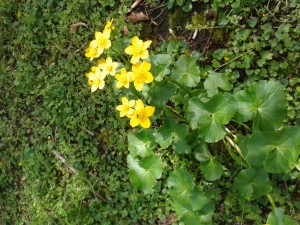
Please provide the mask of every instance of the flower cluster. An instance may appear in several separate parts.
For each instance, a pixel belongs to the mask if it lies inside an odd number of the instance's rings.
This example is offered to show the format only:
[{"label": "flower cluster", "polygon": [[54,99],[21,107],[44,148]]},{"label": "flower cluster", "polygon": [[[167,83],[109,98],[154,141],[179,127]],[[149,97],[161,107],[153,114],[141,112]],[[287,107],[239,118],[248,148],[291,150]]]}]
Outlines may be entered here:
[{"label": "flower cluster", "polygon": [[116,110],[120,111],[120,117],[128,116],[126,117],[130,118],[130,125],[133,127],[140,125],[144,128],[149,128],[151,123],[149,117],[152,116],[155,110],[155,107],[151,106],[147,106],[145,107],[143,102],[139,99],[135,101],[136,100],[128,100],[125,96],[121,98],[122,105],[117,106]]},{"label": "flower cluster", "polygon": [[[141,61],[149,59],[149,54],[148,49],[152,41],[149,40],[144,42],[136,36],[131,39],[132,45],[125,48],[125,53],[131,56],[130,62],[131,64],[131,68],[122,68],[118,70],[118,65],[122,63],[114,62],[112,58],[108,56],[106,59],[102,58],[97,61],[97,65],[92,67],[90,72],[86,73],[86,77],[88,78],[88,83],[91,87],[91,91],[94,92],[98,89],[103,89],[105,85],[105,77],[110,74],[116,78],[116,87],[120,88],[124,87],[129,88],[132,81],[136,91],[141,91],[145,84],[151,83],[154,79],[150,71],[151,67],[151,63],[147,61]],[[155,108],[151,106],[145,106],[141,99],[129,101],[125,96],[121,98],[122,105],[117,106],[117,110],[120,111],[120,117],[126,117],[130,118],[130,124],[133,128],[139,125],[145,128],[150,127],[150,121],[149,117],[154,114]],[[100,57],[104,50],[108,50],[112,45],[110,38],[111,32],[114,28],[112,25],[113,20],[107,22],[102,32],[95,32],[95,39],[90,42],[88,47],[85,51],[85,56],[91,60]],[[131,69],[131,71],[127,70]]]}]

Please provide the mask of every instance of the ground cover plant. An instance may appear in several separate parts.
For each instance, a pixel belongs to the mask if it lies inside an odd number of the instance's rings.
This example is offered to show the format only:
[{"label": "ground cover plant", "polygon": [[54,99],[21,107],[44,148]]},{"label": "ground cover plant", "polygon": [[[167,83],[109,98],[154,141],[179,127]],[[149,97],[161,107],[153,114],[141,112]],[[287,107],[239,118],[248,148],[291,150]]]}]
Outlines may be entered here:
[{"label": "ground cover plant", "polygon": [[0,223],[5,224],[269,224],[298,224],[300,204],[299,181],[300,177],[299,68],[300,45],[299,32],[300,5],[298,1],[208,1],[89,1],[32,1],[22,2],[3,1],[0,6],[2,20],[1,49],[0,161],[1,179]]}]

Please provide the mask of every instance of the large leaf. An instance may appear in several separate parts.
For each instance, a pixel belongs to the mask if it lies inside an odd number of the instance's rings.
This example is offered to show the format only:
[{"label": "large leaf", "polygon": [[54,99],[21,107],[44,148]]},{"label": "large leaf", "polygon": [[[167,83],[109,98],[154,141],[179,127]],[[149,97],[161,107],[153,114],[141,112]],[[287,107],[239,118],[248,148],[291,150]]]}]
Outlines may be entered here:
[{"label": "large leaf", "polygon": [[154,135],[156,142],[159,143],[162,148],[166,148],[172,145],[172,148],[178,153],[189,153],[191,150],[190,146],[186,143],[186,138],[188,134],[188,126],[185,124],[181,124],[176,122],[176,120],[171,114],[167,113],[165,119],[163,126],[157,130],[157,131]]},{"label": "large leaf", "polygon": [[169,193],[173,201],[173,205],[178,217],[186,224],[205,224],[211,222],[214,210],[214,206],[211,202],[210,198],[206,193],[201,190],[200,186],[195,185],[193,176],[184,169],[179,168],[174,171],[170,176],[168,180]]},{"label": "large leaf", "polygon": [[203,102],[197,98],[193,98],[189,101],[188,108],[188,113],[187,118],[191,121],[191,125],[192,129],[199,128],[200,136],[204,138],[206,142],[216,142],[220,140],[224,137],[226,133],[223,126],[229,123],[236,110],[235,105],[233,99],[230,94],[226,93],[224,94],[218,94],[214,95],[212,99],[207,102]]},{"label": "large leaf", "polygon": [[239,191],[240,195],[244,197],[245,199],[250,200],[255,199],[267,194],[271,191],[272,187],[272,185],[269,180],[268,174],[264,172],[265,171],[260,168],[256,168],[250,167],[250,168],[242,170],[236,178],[234,182],[234,187]]},{"label": "large leaf", "polygon": [[152,66],[151,67],[151,72],[154,76],[156,81],[160,81],[163,80],[164,76],[169,74],[170,72],[169,67],[172,62],[172,58],[170,55],[166,54],[159,54],[157,55],[151,55],[150,59],[151,61]]},{"label": "large leaf", "polygon": [[250,164],[257,167],[263,165],[266,171],[272,173],[283,173],[289,171],[292,166],[295,162],[299,156],[300,152],[300,127],[286,127],[281,130],[273,132],[260,132],[253,135],[247,138],[243,137],[239,137],[239,145],[246,161]]},{"label": "large leaf", "polygon": [[228,80],[226,76],[221,73],[219,73],[211,72],[210,74],[209,72],[208,78],[205,80],[204,85],[205,88],[207,92],[208,97],[212,97],[214,95],[218,93],[218,88],[220,88],[224,90],[229,91],[232,89],[232,85]]},{"label": "large leaf", "polygon": [[132,155],[128,155],[127,160],[128,165],[129,169],[129,176],[130,180],[137,189],[142,190],[146,193],[150,193],[151,192],[156,180],[160,178],[162,173],[162,162],[160,158],[158,156],[154,155],[147,156],[143,158],[140,160],[136,158],[133,158]]},{"label": "large leaf", "polygon": [[286,116],[286,100],[283,86],[279,83],[274,81],[260,81],[260,82],[252,84],[248,89],[240,91],[235,94],[235,98],[237,103],[237,112],[235,116],[238,121],[243,122],[253,120],[254,122],[253,126],[254,130],[261,130],[259,131],[272,130],[276,129],[279,127]]},{"label": "large leaf", "polygon": [[149,100],[151,105],[157,107],[161,107],[166,104],[169,99],[173,96],[176,91],[176,85],[166,80],[161,82],[155,83],[155,85],[151,87],[150,92],[149,94],[150,98]]},{"label": "large leaf", "polygon": [[195,87],[198,83],[200,80],[200,71],[197,65],[196,64],[197,59],[193,58],[189,56],[183,55],[176,62],[171,72],[171,78],[182,84],[183,84],[189,87]]},{"label": "large leaf", "polygon": [[282,208],[275,208],[268,216],[267,220],[267,224],[274,225],[298,225],[298,223],[294,220],[288,216],[283,214],[284,212]]},{"label": "large leaf", "polygon": [[155,141],[152,133],[154,132],[150,129],[144,129],[138,133],[134,133],[130,131],[129,130],[128,137],[128,148],[129,150],[131,155],[135,157],[138,155],[142,157],[152,154],[152,149],[155,148]]}]

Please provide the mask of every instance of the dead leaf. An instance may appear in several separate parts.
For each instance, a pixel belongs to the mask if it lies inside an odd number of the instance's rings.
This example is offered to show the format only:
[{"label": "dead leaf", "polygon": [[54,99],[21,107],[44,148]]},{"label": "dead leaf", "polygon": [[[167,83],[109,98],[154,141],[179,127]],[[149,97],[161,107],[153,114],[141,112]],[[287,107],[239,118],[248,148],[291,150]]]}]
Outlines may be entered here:
[{"label": "dead leaf", "polygon": [[137,12],[137,13],[132,11],[129,16],[129,18],[128,16],[130,22],[135,23],[143,21],[149,20],[148,16],[145,13],[141,12]]},{"label": "dead leaf", "polygon": [[70,31],[71,33],[75,33],[77,31],[78,27],[83,26],[87,28],[88,28],[87,24],[83,22],[77,22],[79,23],[75,23],[70,26]]},{"label": "dead leaf", "polygon": [[130,10],[134,9],[141,1],[142,0],[137,0],[130,6]]}]

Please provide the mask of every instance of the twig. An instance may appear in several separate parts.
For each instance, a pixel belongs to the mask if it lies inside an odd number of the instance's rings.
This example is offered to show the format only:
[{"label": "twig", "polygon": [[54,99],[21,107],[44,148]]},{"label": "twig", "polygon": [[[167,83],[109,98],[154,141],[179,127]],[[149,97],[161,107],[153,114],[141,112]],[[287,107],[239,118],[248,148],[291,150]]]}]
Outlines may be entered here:
[{"label": "twig", "polygon": [[70,169],[72,173],[76,174],[77,172],[77,170],[76,169],[72,167],[67,164],[65,158],[60,155],[57,151],[53,150],[52,153],[66,166]]}]

